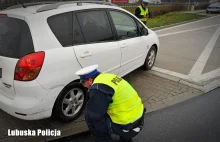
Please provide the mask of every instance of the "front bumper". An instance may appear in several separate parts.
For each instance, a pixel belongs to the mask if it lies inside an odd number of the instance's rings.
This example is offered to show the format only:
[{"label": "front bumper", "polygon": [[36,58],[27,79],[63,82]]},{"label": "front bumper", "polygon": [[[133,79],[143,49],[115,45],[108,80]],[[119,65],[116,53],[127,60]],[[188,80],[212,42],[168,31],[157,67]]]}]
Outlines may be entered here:
[{"label": "front bumper", "polygon": [[213,12],[220,13],[220,9],[215,9],[209,8],[205,11],[209,12]]}]

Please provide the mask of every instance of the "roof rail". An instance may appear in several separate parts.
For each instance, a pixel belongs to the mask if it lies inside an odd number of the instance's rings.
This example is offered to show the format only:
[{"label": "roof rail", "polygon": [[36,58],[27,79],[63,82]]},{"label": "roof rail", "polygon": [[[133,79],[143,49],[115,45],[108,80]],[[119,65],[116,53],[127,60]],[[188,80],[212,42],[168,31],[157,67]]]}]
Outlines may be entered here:
[{"label": "roof rail", "polygon": [[[33,2],[27,3],[23,3],[25,7],[38,5],[47,4],[54,4],[60,2],[58,1],[44,1],[40,2]],[[22,4],[18,4],[18,5],[11,6],[5,9],[6,10],[12,9],[19,8],[23,7]]]},{"label": "roof rail", "polygon": [[70,4],[77,3],[78,6],[82,6],[82,3],[88,3],[101,4],[105,5],[118,6],[109,2],[97,1],[70,1],[68,2],[60,2],[53,4],[45,6],[42,7],[37,10],[36,12],[41,12],[49,10],[56,9],[60,6],[66,4]]}]

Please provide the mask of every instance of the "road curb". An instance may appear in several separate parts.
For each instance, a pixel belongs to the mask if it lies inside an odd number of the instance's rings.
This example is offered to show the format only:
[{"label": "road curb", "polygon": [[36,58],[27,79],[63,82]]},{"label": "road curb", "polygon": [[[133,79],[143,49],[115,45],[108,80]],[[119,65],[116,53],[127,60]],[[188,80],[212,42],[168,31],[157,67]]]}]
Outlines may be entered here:
[{"label": "road curb", "polygon": [[152,74],[166,79],[171,80],[175,82],[176,82],[192,87],[201,91],[205,93],[209,92],[214,89],[218,88],[220,85],[220,78],[208,80],[209,81],[197,82],[190,80],[178,77],[168,74],[164,73],[154,70],[151,70],[147,72],[150,74]]}]

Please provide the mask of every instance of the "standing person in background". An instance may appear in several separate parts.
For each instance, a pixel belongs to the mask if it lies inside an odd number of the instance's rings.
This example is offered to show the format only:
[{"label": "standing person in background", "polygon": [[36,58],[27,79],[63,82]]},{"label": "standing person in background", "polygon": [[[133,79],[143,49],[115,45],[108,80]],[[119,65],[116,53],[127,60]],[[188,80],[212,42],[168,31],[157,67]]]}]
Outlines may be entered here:
[{"label": "standing person in background", "polygon": [[146,26],[147,24],[147,20],[150,16],[151,18],[150,10],[149,12],[149,7],[147,7],[149,2],[149,0],[141,0],[141,4],[136,8],[135,12],[135,16],[141,20]]}]

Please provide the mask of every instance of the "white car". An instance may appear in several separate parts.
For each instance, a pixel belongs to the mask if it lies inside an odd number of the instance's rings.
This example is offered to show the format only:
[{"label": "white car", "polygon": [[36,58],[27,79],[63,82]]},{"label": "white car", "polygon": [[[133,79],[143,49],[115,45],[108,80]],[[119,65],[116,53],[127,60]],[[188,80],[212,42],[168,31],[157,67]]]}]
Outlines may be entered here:
[{"label": "white car", "polygon": [[83,67],[95,64],[99,64],[99,70],[103,72],[108,72],[120,75],[122,77],[141,66],[148,70],[152,68],[159,50],[159,41],[156,33],[149,29],[138,19],[132,14],[122,8],[101,2],[97,3],[89,2],[58,2],[56,3],[32,3],[14,6],[0,12],[0,108],[4,111],[18,118],[26,120],[35,120],[47,118],[53,116],[65,121],[71,121],[78,117],[84,108],[87,99],[86,90],[79,82],[79,77],[74,73]]}]

